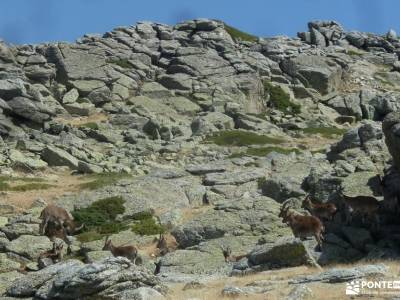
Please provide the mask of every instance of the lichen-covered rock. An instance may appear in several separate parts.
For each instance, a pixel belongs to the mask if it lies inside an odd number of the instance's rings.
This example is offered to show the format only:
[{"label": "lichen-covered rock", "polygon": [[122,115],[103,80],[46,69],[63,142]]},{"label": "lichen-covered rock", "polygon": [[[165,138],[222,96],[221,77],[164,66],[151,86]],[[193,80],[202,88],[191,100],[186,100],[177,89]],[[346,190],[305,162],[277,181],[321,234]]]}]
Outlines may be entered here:
[{"label": "lichen-covered rock", "polygon": [[266,244],[258,246],[250,252],[248,257],[250,266],[259,265],[264,265],[270,268],[277,268],[290,267],[302,265],[311,265],[316,266],[317,264],[313,258],[310,254],[305,246],[299,239],[289,238],[286,237],[278,240],[274,243],[270,244]]},{"label": "lichen-covered rock", "polygon": [[7,251],[12,252],[32,260],[37,259],[41,253],[46,251],[52,249],[52,242],[45,236],[41,236],[21,235],[16,239],[12,241],[8,244],[6,246]]},{"label": "lichen-covered rock", "polygon": [[[7,295],[15,297],[21,297],[34,296],[38,298],[51,299],[73,299],[89,297],[95,297],[113,299],[129,299],[128,295],[138,294],[144,296],[148,294],[159,296],[167,290],[161,284],[158,278],[142,268],[131,264],[126,258],[118,257],[117,258],[111,257],[95,263],[85,265],[78,261],[72,260],[50,266],[42,270],[27,275],[21,279],[17,279],[7,290]],[[135,292],[139,288],[143,288],[154,289],[154,292],[149,290],[145,293],[140,290]]]}]

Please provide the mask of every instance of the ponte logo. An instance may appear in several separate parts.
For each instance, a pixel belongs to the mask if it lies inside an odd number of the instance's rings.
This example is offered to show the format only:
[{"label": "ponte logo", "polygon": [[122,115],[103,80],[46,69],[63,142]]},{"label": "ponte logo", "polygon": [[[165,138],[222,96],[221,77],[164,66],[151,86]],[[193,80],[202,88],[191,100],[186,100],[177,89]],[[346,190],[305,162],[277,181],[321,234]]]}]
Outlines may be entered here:
[{"label": "ponte logo", "polygon": [[360,283],[361,282],[357,281],[346,282],[346,295],[359,295],[360,293]]}]

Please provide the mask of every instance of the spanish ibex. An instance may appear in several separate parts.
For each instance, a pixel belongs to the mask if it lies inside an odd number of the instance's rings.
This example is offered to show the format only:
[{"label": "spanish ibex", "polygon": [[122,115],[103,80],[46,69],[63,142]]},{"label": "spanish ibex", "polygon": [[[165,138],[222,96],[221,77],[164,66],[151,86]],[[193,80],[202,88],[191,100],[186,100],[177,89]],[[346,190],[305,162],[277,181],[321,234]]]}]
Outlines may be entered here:
[{"label": "spanish ibex", "polygon": [[247,254],[241,255],[232,255],[232,251],[230,247],[225,247],[221,245],[221,247],[225,261],[226,262],[235,262],[239,261],[244,258],[247,257]]},{"label": "spanish ibex", "polygon": [[322,248],[322,246],[324,227],[321,221],[317,217],[311,216],[307,216],[301,215],[293,211],[289,211],[290,208],[283,205],[280,212],[279,217],[283,218],[282,222],[286,223],[290,226],[295,237],[299,237],[299,238],[303,239],[310,236],[314,236],[318,244],[320,251]]},{"label": "spanish ibex", "polygon": [[55,242],[53,242],[53,248],[40,254],[39,258],[50,258],[53,262],[57,262],[62,260],[63,256],[63,246],[64,246],[62,242],[58,244]]},{"label": "spanish ibex", "polygon": [[41,234],[45,235],[52,239],[56,237],[63,239],[67,243],[68,247],[68,253],[72,252],[71,251],[71,243],[67,236],[78,232],[85,226],[83,224],[77,228],[76,224],[73,219],[65,209],[52,204],[48,204],[42,211],[40,215],[40,219],[42,219],[39,230]]},{"label": "spanish ibex", "polygon": [[348,214],[346,222],[351,223],[354,213],[360,214],[362,218],[362,222],[365,223],[365,217],[367,216],[370,220],[374,220],[376,226],[380,225],[379,224],[378,211],[380,206],[379,202],[375,197],[371,196],[358,196],[352,197],[344,195],[342,190],[339,190],[339,194],[340,194],[344,202],[348,208]]},{"label": "spanish ibex", "polygon": [[138,251],[137,248],[132,245],[116,246],[114,246],[111,240],[107,236],[105,242],[103,249],[104,250],[110,250],[114,257],[115,257],[119,256],[128,258],[130,260],[135,264],[136,264],[136,260],[138,255]]},{"label": "spanish ibex", "polygon": [[173,251],[177,249],[178,245],[174,237],[173,236],[169,236],[168,240],[164,234],[160,234],[158,241],[156,246],[159,252],[159,255],[163,256],[169,252]]},{"label": "spanish ibex", "polygon": [[63,208],[57,206],[53,204],[48,204],[42,211],[40,217],[42,221],[40,225],[40,234],[46,234],[48,227],[50,223],[58,225],[65,230],[66,234],[71,235],[77,232],[83,228],[84,224],[78,227],[75,223],[73,219],[67,211]]},{"label": "spanish ibex", "polygon": [[328,220],[332,220],[337,211],[337,208],[335,204],[331,203],[322,203],[324,204],[313,203],[310,198],[310,195],[307,195],[305,199],[303,200],[302,207],[309,210],[312,215],[317,217],[321,220],[323,219]]}]

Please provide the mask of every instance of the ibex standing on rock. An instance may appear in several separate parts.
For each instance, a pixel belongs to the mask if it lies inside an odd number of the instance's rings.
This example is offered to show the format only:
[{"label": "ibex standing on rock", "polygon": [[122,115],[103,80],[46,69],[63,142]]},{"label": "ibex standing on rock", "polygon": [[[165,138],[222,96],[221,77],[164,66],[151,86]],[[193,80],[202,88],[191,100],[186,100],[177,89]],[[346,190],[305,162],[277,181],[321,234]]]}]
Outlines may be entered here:
[{"label": "ibex standing on rock", "polygon": [[52,259],[53,262],[57,262],[62,260],[63,256],[62,249],[63,251],[63,246],[64,246],[62,242],[58,244],[55,242],[53,242],[53,248],[50,250],[46,251],[41,254],[40,254],[39,258],[48,258]]},{"label": "ibex standing on rock", "polygon": [[307,195],[302,204],[302,207],[308,209],[312,215],[317,217],[321,220],[324,219],[328,220],[332,220],[337,211],[337,209],[336,205],[331,203],[319,204],[313,203],[310,198],[310,195]]},{"label": "ibex standing on rock", "polygon": [[84,224],[78,227],[76,225],[73,219],[70,215],[64,208],[52,204],[48,204],[42,211],[40,217],[42,220],[40,227],[40,234],[46,234],[47,226],[48,228],[49,223],[57,224],[66,230],[66,234],[71,235],[77,232],[83,228]]},{"label": "ibex standing on rock", "polygon": [[174,237],[172,236],[169,237],[168,240],[164,234],[160,234],[158,241],[156,246],[159,251],[159,255],[163,256],[169,252],[174,251],[177,249],[178,245]]},{"label": "ibex standing on rock", "polygon": [[225,262],[235,262],[239,261],[245,257],[247,257],[247,255],[241,255],[235,256],[237,255],[232,255],[232,251],[230,247],[225,247],[221,246],[221,248],[223,253],[224,259],[225,257]]},{"label": "ibex standing on rock", "polygon": [[136,264],[136,260],[138,255],[138,251],[137,248],[132,245],[120,246],[114,246],[111,240],[107,237],[106,236],[105,244],[103,248],[103,250],[110,250],[114,257],[115,257],[119,256],[128,258],[130,260],[135,264]]},{"label": "ibex standing on rock", "polygon": [[68,247],[68,253],[70,253],[71,249],[70,247],[71,243],[67,237],[69,235],[76,233],[84,227],[84,224],[78,227],[76,225],[73,219],[70,215],[64,208],[52,204],[48,204],[42,211],[40,215],[40,219],[42,219],[39,230],[41,234],[45,235],[52,239],[56,237],[63,239],[67,243]]},{"label": "ibex standing on rock", "polygon": [[283,205],[280,212],[279,217],[283,218],[282,222],[286,223],[290,226],[295,237],[299,237],[299,238],[303,239],[310,236],[314,236],[318,244],[320,250],[322,250],[322,246],[324,227],[321,221],[317,218],[313,216],[304,216],[297,213],[293,211],[289,211],[288,206],[287,208]]},{"label": "ibex standing on rock", "polygon": [[344,195],[340,189],[339,193],[347,207],[349,208],[348,215],[346,222],[350,223],[352,219],[354,213],[360,214],[362,218],[362,222],[365,223],[365,217],[367,217],[371,220],[374,220],[376,226],[379,226],[378,210],[380,206],[378,201],[375,197],[369,196],[358,196],[352,197]]}]

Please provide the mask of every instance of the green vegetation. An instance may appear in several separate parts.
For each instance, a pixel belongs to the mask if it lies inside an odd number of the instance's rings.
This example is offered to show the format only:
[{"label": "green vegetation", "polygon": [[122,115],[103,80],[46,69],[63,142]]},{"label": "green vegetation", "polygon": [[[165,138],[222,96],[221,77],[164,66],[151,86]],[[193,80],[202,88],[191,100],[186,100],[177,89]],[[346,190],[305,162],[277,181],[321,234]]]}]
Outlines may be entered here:
[{"label": "green vegetation", "polygon": [[224,27],[225,29],[234,41],[242,41],[255,42],[257,41],[257,37],[253,35],[246,33],[224,23]]},{"label": "green vegetation", "polygon": [[270,98],[269,99],[270,106],[281,111],[285,113],[299,114],[301,112],[300,107],[301,106],[290,101],[290,95],[283,90],[280,86],[275,86],[273,85],[269,82],[265,82],[264,85],[264,89],[266,94],[269,94]]},{"label": "green vegetation", "polygon": [[137,221],[132,227],[132,231],[138,234],[143,235],[155,235],[163,233],[166,231],[165,227],[161,225],[156,223],[156,221],[151,212],[142,212],[135,214],[132,218]]},{"label": "green vegetation", "polygon": [[86,189],[93,190],[101,188],[105,186],[111,185],[114,184],[120,180],[126,178],[130,178],[131,176],[130,174],[124,173],[115,173],[109,172],[111,173],[92,174],[87,176],[91,181],[80,184],[79,187],[82,189]]},{"label": "green vegetation", "polygon": [[347,51],[347,54],[351,56],[360,56],[364,53],[358,51],[352,50],[351,49]]},{"label": "green vegetation", "polygon": [[310,128],[301,129],[304,133],[313,135],[318,134],[326,138],[332,138],[339,135],[339,136],[344,134],[347,130],[348,129],[344,129],[333,127],[308,127]]},{"label": "green vegetation", "polygon": [[262,177],[257,180],[257,185],[260,190],[264,185],[266,182],[266,177]]},{"label": "green vegetation", "polygon": [[124,204],[125,200],[119,196],[112,197],[101,199],[94,202],[88,207],[72,211],[72,215],[78,224],[85,224],[84,232],[77,236],[78,240],[82,242],[86,242],[90,240],[95,240],[100,239],[104,236],[109,234],[116,233],[128,228],[126,223],[115,220],[118,215],[125,212]]},{"label": "green vegetation", "polygon": [[132,68],[132,64],[130,63],[128,59],[112,59],[107,62],[114,64],[115,64],[123,68]]},{"label": "green vegetation", "polygon": [[132,226],[132,231],[138,234],[143,235],[155,235],[164,233],[166,231],[164,227],[164,226],[157,224],[153,218],[149,219],[142,220]]},{"label": "green vegetation", "polygon": [[94,130],[98,130],[99,129],[99,125],[97,123],[93,122],[89,122],[87,123],[82,124],[78,127],[82,128],[86,128]]},{"label": "green vegetation", "polygon": [[[18,177],[3,176],[0,176],[0,191],[12,191],[23,192],[33,190],[42,190],[54,187],[54,185],[44,183],[45,180],[41,178]],[[25,184],[18,184],[18,182],[22,182]],[[12,185],[9,183],[11,182],[15,183]]]},{"label": "green vegetation", "polygon": [[211,143],[221,146],[242,146],[255,145],[274,144],[278,144],[283,143],[283,140],[279,138],[274,138],[267,136],[263,135],[259,135],[253,132],[249,132],[238,130],[231,130],[227,131],[221,131],[207,137],[205,141]]}]

